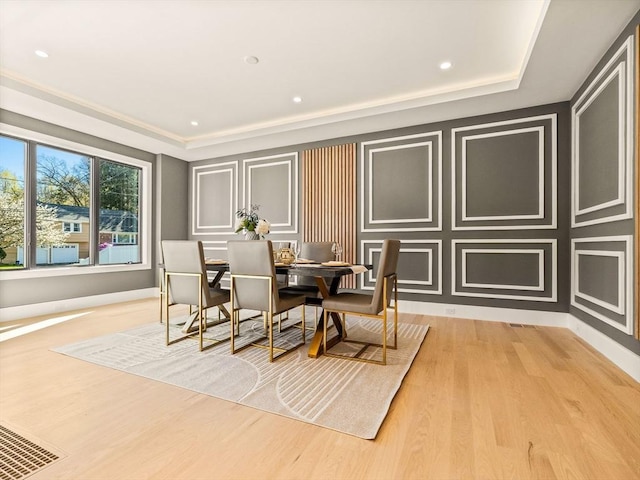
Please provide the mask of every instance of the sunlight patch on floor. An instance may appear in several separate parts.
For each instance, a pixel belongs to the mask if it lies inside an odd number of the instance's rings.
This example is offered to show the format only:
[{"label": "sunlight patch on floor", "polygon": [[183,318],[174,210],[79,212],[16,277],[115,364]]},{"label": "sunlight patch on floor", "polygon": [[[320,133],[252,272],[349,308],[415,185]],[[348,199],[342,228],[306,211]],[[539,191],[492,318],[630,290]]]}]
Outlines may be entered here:
[{"label": "sunlight patch on floor", "polygon": [[22,327],[16,328],[10,331],[0,334],[0,342],[1,342],[36,331],[70,320],[92,313],[93,312],[84,312],[80,313],[52,318]]}]

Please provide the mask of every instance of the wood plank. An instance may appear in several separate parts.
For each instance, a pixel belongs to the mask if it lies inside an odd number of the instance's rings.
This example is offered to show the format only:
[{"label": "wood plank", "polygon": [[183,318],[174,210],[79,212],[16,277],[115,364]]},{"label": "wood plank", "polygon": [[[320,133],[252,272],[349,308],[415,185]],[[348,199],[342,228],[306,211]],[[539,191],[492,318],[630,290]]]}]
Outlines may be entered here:
[{"label": "wood plank", "polygon": [[[424,343],[393,402],[376,440],[368,441],[154,381],[73,359],[49,350],[53,347],[158,321],[157,298],[88,309],[74,319],[2,343],[0,347],[0,422],[12,425],[63,452],[67,455],[29,478],[36,480],[62,478],[102,479],[107,478],[268,478],[272,479],[443,478],[640,478],[640,385],[565,328],[515,328],[501,323],[401,314],[401,321],[431,325]],[[20,322],[34,323],[47,317]]]}]

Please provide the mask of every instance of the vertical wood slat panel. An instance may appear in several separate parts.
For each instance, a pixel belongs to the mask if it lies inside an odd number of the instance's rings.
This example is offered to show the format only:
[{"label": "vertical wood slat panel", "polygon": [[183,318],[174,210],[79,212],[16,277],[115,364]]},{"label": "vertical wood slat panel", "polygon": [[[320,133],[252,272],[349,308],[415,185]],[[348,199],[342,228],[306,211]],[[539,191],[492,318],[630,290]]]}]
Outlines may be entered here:
[{"label": "vertical wood slat panel", "polygon": [[[338,242],[343,248],[342,260],[352,263],[356,262],[356,143],[307,150],[303,152],[303,242],[324,241]],[[341,286],[345,288],[355,288],[356,283],[353,275],[343,278]]]}]

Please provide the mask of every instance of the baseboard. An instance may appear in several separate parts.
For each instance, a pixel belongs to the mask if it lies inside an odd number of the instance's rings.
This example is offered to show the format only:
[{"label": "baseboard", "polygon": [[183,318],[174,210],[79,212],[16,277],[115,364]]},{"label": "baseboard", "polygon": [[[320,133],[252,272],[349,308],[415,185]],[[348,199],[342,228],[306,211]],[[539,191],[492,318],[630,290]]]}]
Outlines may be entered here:
[{"label": "baseboard", "polygon": [[567,328],[569,325],[568,314],[564,312],[554,312],[488,307],[468,305],[433,303],[406,301],[398,300],[398,310],[403,313],[411,313],[456,318],[470,319],[529,325],[562,327]]},{"label": "baseboard", "polygon": [[470,319],[540,326],[550,326],[568,328],[604,356],[635,380],[640,382],[640,356],[634,353],[597,330],[569,313],[537,311],[450,304],[398,301],[398,308],[400,312],[456,318]]},{"label": "baseboard", "polygon": [[615,364],[622,370],[638,382],[640,382],[640,356],[629,350],[586,323],[570,314],[570,323],[569,327],[574,333]]},{"label": "baseboard", "polygon": [[40,303],[21,306],[0,308],[0,323],[38,316],[44,315],[57,314],[74,310],[93,307],[110,304],[142,299],[152,297],[157,297],[159,294],[158,288],[148,288],[136,290],[105,294]]}]

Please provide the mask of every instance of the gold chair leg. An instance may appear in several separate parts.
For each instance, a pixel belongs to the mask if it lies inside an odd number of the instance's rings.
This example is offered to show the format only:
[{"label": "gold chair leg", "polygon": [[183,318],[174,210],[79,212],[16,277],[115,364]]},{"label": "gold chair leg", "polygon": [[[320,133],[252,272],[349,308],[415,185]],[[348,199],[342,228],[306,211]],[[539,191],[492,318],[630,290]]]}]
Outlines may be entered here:
[{"label": "gold chair leg", "polygon": [[324,315],[323,324],[323,352],[326,356],[327,350],[327,328],[328,316],[328,312],[325,308],[323,315]]},{"label": "gold chair leg", "polygon": [[268,330],[269,337],[269,360],[271,364],[273,361],[273,315],[270,311],[268,315],[269,317],[268,325],[269,331]]}]

